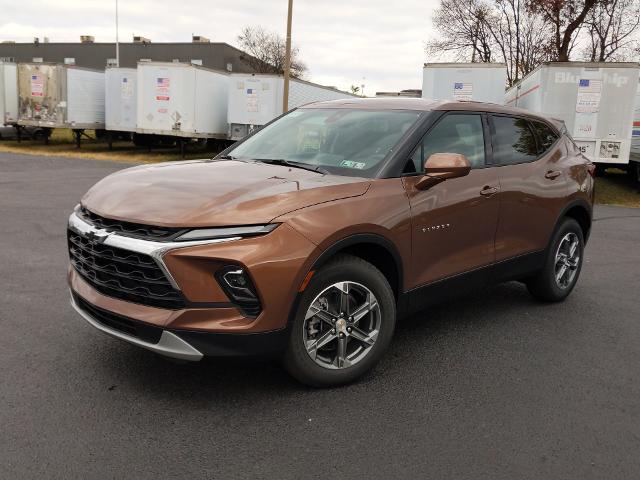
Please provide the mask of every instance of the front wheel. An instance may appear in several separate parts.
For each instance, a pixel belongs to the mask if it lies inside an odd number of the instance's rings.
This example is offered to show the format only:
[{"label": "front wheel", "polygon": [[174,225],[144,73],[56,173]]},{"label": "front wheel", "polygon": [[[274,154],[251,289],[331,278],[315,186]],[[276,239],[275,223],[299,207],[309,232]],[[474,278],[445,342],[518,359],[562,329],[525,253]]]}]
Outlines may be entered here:
[{"label": "front wheel", "polygon": [[288,347],[284,359],[284,366],[291,375],[303,383],[318,387],[334,386],[351,382],[362,375],[376,364],[390,343],[395,325],[395,302],[392,290],[383,274],[371,264],[357,257],[342,254],[316,272],[301,299],[291,330]]},{"label": "front wheel", "polygon": [[572,218],[566,218],[555,232],[548,249],[544,267],[539,273],[527,280],[526,284],[529,291],[534,297],[540,300],[550,302],[558,302],[564,300],[571,292],[577,282],[582,266],[584,254],[584,239],[582,230],[579,224]]}]

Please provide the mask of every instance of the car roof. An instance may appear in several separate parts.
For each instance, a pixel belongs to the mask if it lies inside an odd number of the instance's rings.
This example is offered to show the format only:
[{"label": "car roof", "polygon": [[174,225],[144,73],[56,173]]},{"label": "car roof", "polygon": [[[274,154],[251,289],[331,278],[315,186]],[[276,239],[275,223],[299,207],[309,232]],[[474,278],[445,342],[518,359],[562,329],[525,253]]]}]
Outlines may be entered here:
[{"label": "car roof", "polygon": [[438,111],[469,111],[516,115],[540,119],[555,124],[552,119],[527,110],[513,107],[508,107],[492,103],[471,101],[432,100],[420,98],[393,98],[381,97],[379,98],[355,98],[316,102],[305,105],[301,108],[336,108],[390,110]]}]

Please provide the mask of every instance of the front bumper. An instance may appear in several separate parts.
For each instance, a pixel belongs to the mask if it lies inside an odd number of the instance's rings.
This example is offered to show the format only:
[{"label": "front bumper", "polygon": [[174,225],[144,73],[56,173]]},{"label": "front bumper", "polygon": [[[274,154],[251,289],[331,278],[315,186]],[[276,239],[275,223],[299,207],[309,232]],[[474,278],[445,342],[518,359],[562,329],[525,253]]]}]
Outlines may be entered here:
[{"label": "front bumper", "polygon": [[[86,321],[96,328],[112,336],[163,355],[185,360],[198,360],[204,356],[261,355],[274,353],[283,349],[289,317],[298,295],[298,288],[317,254],[317,246],[284,223],[268,235],[222,242],[168,243],[126,239],[112,232],[103,241],[104,245],[146,254],[156,260],[174,287],[185,298],[185,304],[173,309],[145,304],[113,296],[109,292],[99,291],[70,264],[68,272],[68,280],[74,307]],[[246,314],[226,296],[215,277],[215,272],[229,264],[240,265],[250,273],[261,300],[262,309],[256,317]],[[82,235],[94,233],[104,236],[104,232],[71,215],[70,229]],[[131,335],[131,329],[144,331],[145,335]],[[129,327],[111,323],[109,316]]]},{"label": "front bumper", "polygon": [[92,316],[89,312],[84,310],[79,304],[78,297],[71,294],[71,305],[88,323],[97,329],[111,336],[162,355],[183,360],[198,361],[202,359],[203,355],[200,351],[195,348],[170,331],[163,330],[158,343],[151,343],[131,335],[128,335],[99,321],[97,317]]},{"label": "front bumper", "polygon": [[[110,336],[167,357],[189,361],[200,361],[204,356],[221,357],[250,356],[274,356],[284,350],[287,338],[287,330],[283,329],[279,331],[251,334],[212,333],[208,332],[183,330],[170,330],[136,321],[125,317],[118,316],[94,306],[72,292],[70,301],[72,306],[80,316],[86,320],[93,327]],[[138,329],[131,326],[137,322],[145,335],[136,334]]]}]

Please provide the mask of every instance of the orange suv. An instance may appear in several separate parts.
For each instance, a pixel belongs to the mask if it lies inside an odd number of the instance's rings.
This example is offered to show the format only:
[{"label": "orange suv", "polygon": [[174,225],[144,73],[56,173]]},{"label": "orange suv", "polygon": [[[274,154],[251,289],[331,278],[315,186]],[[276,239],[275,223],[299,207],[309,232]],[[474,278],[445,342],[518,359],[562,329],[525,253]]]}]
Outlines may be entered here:
[{"label": "orange suv", "polygon": [[69,218],[68,241],[70,260],[68,275],[73,307],[94,327],[115,337],[167,356],[190,361],[212,356],[279,354],[287,370],[298,380],[317,387],[350,382],[374,366],[391,341],[396,319],[447,297],[492,282],[522,280],[534,296],[544,301],[561,301],[572,291],[580,273],[592,217],[594,166],[583,156],[559,123],[524,111],[474,102],[433,102],[420,99],[361,99],[317,103],[288,112],[211,160],[188,161],[135,167],[108,176],[92,187]]}]

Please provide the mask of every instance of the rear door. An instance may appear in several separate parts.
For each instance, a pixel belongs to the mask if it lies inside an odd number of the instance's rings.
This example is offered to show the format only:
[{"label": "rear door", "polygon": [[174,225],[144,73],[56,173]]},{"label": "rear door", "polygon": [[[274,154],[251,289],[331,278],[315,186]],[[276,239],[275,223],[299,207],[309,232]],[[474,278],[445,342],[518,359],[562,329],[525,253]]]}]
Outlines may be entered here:
[{"label": "rear door", "polygon": [[493,158],[500,184],[500,218],[496,234],[496,262],[530,253],[539,252],[545,249],[562,206],[566,203],[567,185],[565,174],[562,168],[562,160],[567,156],[566,145],[560,141],[558,133],[544,122],[532,121],[523,117],[496,114],[490,116],[493,152]]},{"label": "rear door", "polygon": [[[499,188],[496,169],[487,164],[488,124],[485,116],[481,113],[451,112],[442,116],[426,134],[414,152],[408,167],[416,173],[404,177],[403,180],[410,204],[412,219],[412,261],[410,267],[411,283],[410,288],[424,285],[490,264],[494,261],[494,239],[498,218],[499,205],[497,195]],[[470,160],[472,171],[464,177],[447,180],[426,190],[414,188],[423,171],[424,160],[434,153],[462,153]]]}]

